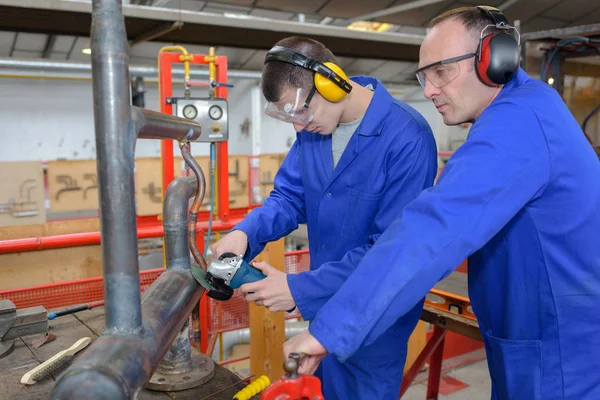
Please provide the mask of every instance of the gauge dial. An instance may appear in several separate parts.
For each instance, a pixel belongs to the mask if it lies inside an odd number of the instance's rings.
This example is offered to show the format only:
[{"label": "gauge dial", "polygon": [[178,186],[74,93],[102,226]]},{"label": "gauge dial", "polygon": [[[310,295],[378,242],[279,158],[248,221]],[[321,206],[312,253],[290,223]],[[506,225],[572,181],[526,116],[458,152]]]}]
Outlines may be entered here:
[{"label": "gauge dial", "polygon": [[185,118],[190,119],[194,119],[197,117],[198,113],[198,112],[195,106],[190,104],[187,104],[183,109],[183,114]]},{"label": "gauge dial", "polygon": [[213,105],[209,110],[209,115],[211,119],[216,120],[220,120],[223,115],[223,110],[220,106],[216,105]]}]

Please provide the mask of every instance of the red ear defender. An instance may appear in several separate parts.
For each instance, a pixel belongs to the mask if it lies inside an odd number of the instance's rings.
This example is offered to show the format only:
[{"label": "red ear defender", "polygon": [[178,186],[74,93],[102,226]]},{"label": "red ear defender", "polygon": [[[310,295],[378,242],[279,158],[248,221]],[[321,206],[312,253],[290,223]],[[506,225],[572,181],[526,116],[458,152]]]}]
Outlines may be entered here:
[{"label": "red ear defender", "polygon": [[488,74],[488,70],[490,65],[490,58],[491,54],[490,47],[490,42],[495,35],[491,34],[482,39],[477,55],[475,58],[475,66],[476,72],[479,78],[485,85],[493,87],[499,86],[491,80]]}]

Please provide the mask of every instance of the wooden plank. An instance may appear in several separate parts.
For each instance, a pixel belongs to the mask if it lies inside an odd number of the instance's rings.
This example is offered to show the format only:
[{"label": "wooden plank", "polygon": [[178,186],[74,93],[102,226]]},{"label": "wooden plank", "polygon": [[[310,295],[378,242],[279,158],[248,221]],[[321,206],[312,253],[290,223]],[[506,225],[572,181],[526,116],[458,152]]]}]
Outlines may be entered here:
[{"label": "wooden plank", "polygon": [[445,328],[449,330],[476,340],[482,341],[480,330],[477,322],[460,316],[453,313],[447,312],[425,305],[421,316],[421,320],[425,321],[438,326]]},{"label": "wooden plank", "polygon": [[14,289],[95,277],[102,275],[101,246],[85,246],[68,248],[0,255],[0,290]]},{"label": "wooden plank", "polygon": [[0,162],[0,226],[8,226],[34,224],[42,223],[46,221],[46,213],[44,201],[44,182],[42,164],[36,161],[31,162]]},{"label": "wooden plank", "polygon": [[51,212],[58,212],[88,210],[98,209],[98,198],[97,179],[96,160],[60,160],[47,162],[48,188]]},{"label": "wooden plank", "polygon": [[248,207],[248,176],[248,156],[238,155],[233,156],[229,156],[229,188],[230,208],[244,208]]},{"label": "wooden plank", "polygon": [[43,236],[47,236],[88,232],[96,232],[100,230],[99,218],[93,218],[91,219],[84,219],[57,221],[52,221],[40,224],[5,227],[0,227],[0,240],[5,240]]},{"label": "wooden plank", "polygon": [[[96,337],[95,332],[101,333],[104,328],[104,309],[100,307],[94,309],[67,316],[60,317],[50,322],[50,331],[57,335],[57,339],[44,345],[38,349],[30,349],[21,338],[16,341],[14,351],[7,357],[0,359],[0,399],[22,398],[39,400],[47,398],[56,382],[52,379],[38,383],[32,386],[24,386],[19,383],[22,375],[36,366],[42,361],[70,346],[81,337],[90,336],[94,341]],[[223,367],[216,365],[214,377],[207,383],[198,387],[184,391],[176,392],[157,392],[146,390],[140,391],[137,398],[143,400],[165,400],[169,399],[190,400],[196,400],[204,398],[229,386],[233,386],[211,397],[212,400],[224,400],[229,399],[246,385],[240,378]],[[32,339],[41,337],[41,335],[32,335],[23,338],[30,346]],[[84,354],[85,350],[79,353],[76,357]],[[79,319],[87,323],[85,325]]]},{"label": "wooden plank", "polygon": [[97,336],[100,336],[104,330],[105,324],[105,318],[104,307],[96,307],[91,310],[87,310],[76,313],[74,316],[80,323],[84,325],[92,332]]},{"label": "wooden plank", "polygon": [[259,182],[260,188],[259,192],[263,199],[267,198],[273,188],[273,183],[275,176],[285,157],[285,154],[260,154],[259,175]]},{"label": "wooden plank", "polygon": [[[135,186],[137,207],[136,208],[137,215],[143,216],[150,215],[160,215],[162,212],[162,171],[160,158],[137,158],[135,161]],[[184,176],[183,163],[182,158],[176,157],[174,160],[174,176],[177,178]]]},{"label": "wooden plank", "polygon": [[[267,375],[272,382],[281,378],[283,374],[283,344],[285,341],[285,325],[284,312],[270,312],[267,308],[250,303],[249,305],[250,335],[250,365],[251,373],[257,376]],[[284,271],[284,238],[272,243],[267,244],[264,250],[256,259],[256,261],[264,261],[268,263],[279,270]]]}]

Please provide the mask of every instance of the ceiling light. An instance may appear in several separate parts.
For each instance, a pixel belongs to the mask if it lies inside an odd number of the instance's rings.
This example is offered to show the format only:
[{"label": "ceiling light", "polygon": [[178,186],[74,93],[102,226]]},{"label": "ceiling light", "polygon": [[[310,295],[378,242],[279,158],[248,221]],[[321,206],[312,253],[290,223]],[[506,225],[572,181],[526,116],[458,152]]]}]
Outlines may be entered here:
[{"label": "ceiling light", "polygon": [[91,55],[91,48],[84,48],[81,50],[83,54],[90,55]]},{"label": "ceiling light", "polygon": [[351,23],[351,24],[347,26],[348,29],[364,31],[379,32],[385,32],[389,30],[392,26],[392,24],[382,22],[368,21],[356,21]]},{"label": "ceiling light", "polygon": [[554,78],[550,77],[547,81],[549,85],[553,85],[554,81]]}]

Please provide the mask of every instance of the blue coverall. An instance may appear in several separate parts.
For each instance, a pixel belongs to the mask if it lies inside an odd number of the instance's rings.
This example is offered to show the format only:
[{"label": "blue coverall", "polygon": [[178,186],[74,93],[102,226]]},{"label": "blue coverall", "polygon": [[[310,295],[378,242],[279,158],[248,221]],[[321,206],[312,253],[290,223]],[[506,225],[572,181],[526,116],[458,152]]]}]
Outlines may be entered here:
[{"label": "blue coverall", "polygon": [[[244,231],[248,237],[249,249],[245,256],[248,260],[253,259],[268,242],[276,240],[292,232],[301,223],[307,223],[310,254],[310,271],[287,275],[289,287],[296,304],[304,319],[311,320],[322,306],[341,286],[376,240],[408,203],[416,198],[422,190],[432,185],[437,171],[437,153],[432,131],[423,117],[410,107],[394,99],[377,79],[366,77],[353,77],[352,80],[364,86],[372,84],[375,89],[372,100],[359,126],[351,138],[335,169],[332,160],[332,136],[300,131],[274,180],[274,189],[261,207],[254,210],[234,228]],[[325,357],[318,375],[323,381],[324,396],[328,400],[375,399],[398,398],[406,353],[407,341],[420,316],[423,303],[419,299],[407,314],[387,327],[382,335],[370,345],[358,350],[343,365],[334,357]],[[384,263],[376,268],[387,269],[390,264]]]},{"label": "blue coverall", "polygon": [[377,337],[414,308],[433,285],[469,256],[469,295],[484,340],[492,382],[492,399],[600,399],[600,162],[575,120],[557,93],[543,82],[531,79],[520,69],[516,78],[504,86],[498,96],[484,111],[473,125],[466,142],[452,156],[436,185],[424,191],[381,236],[343,286],[320,311],[308,330],[332,353],[342,361],[350,358],[359,348],[376,342]]}]

